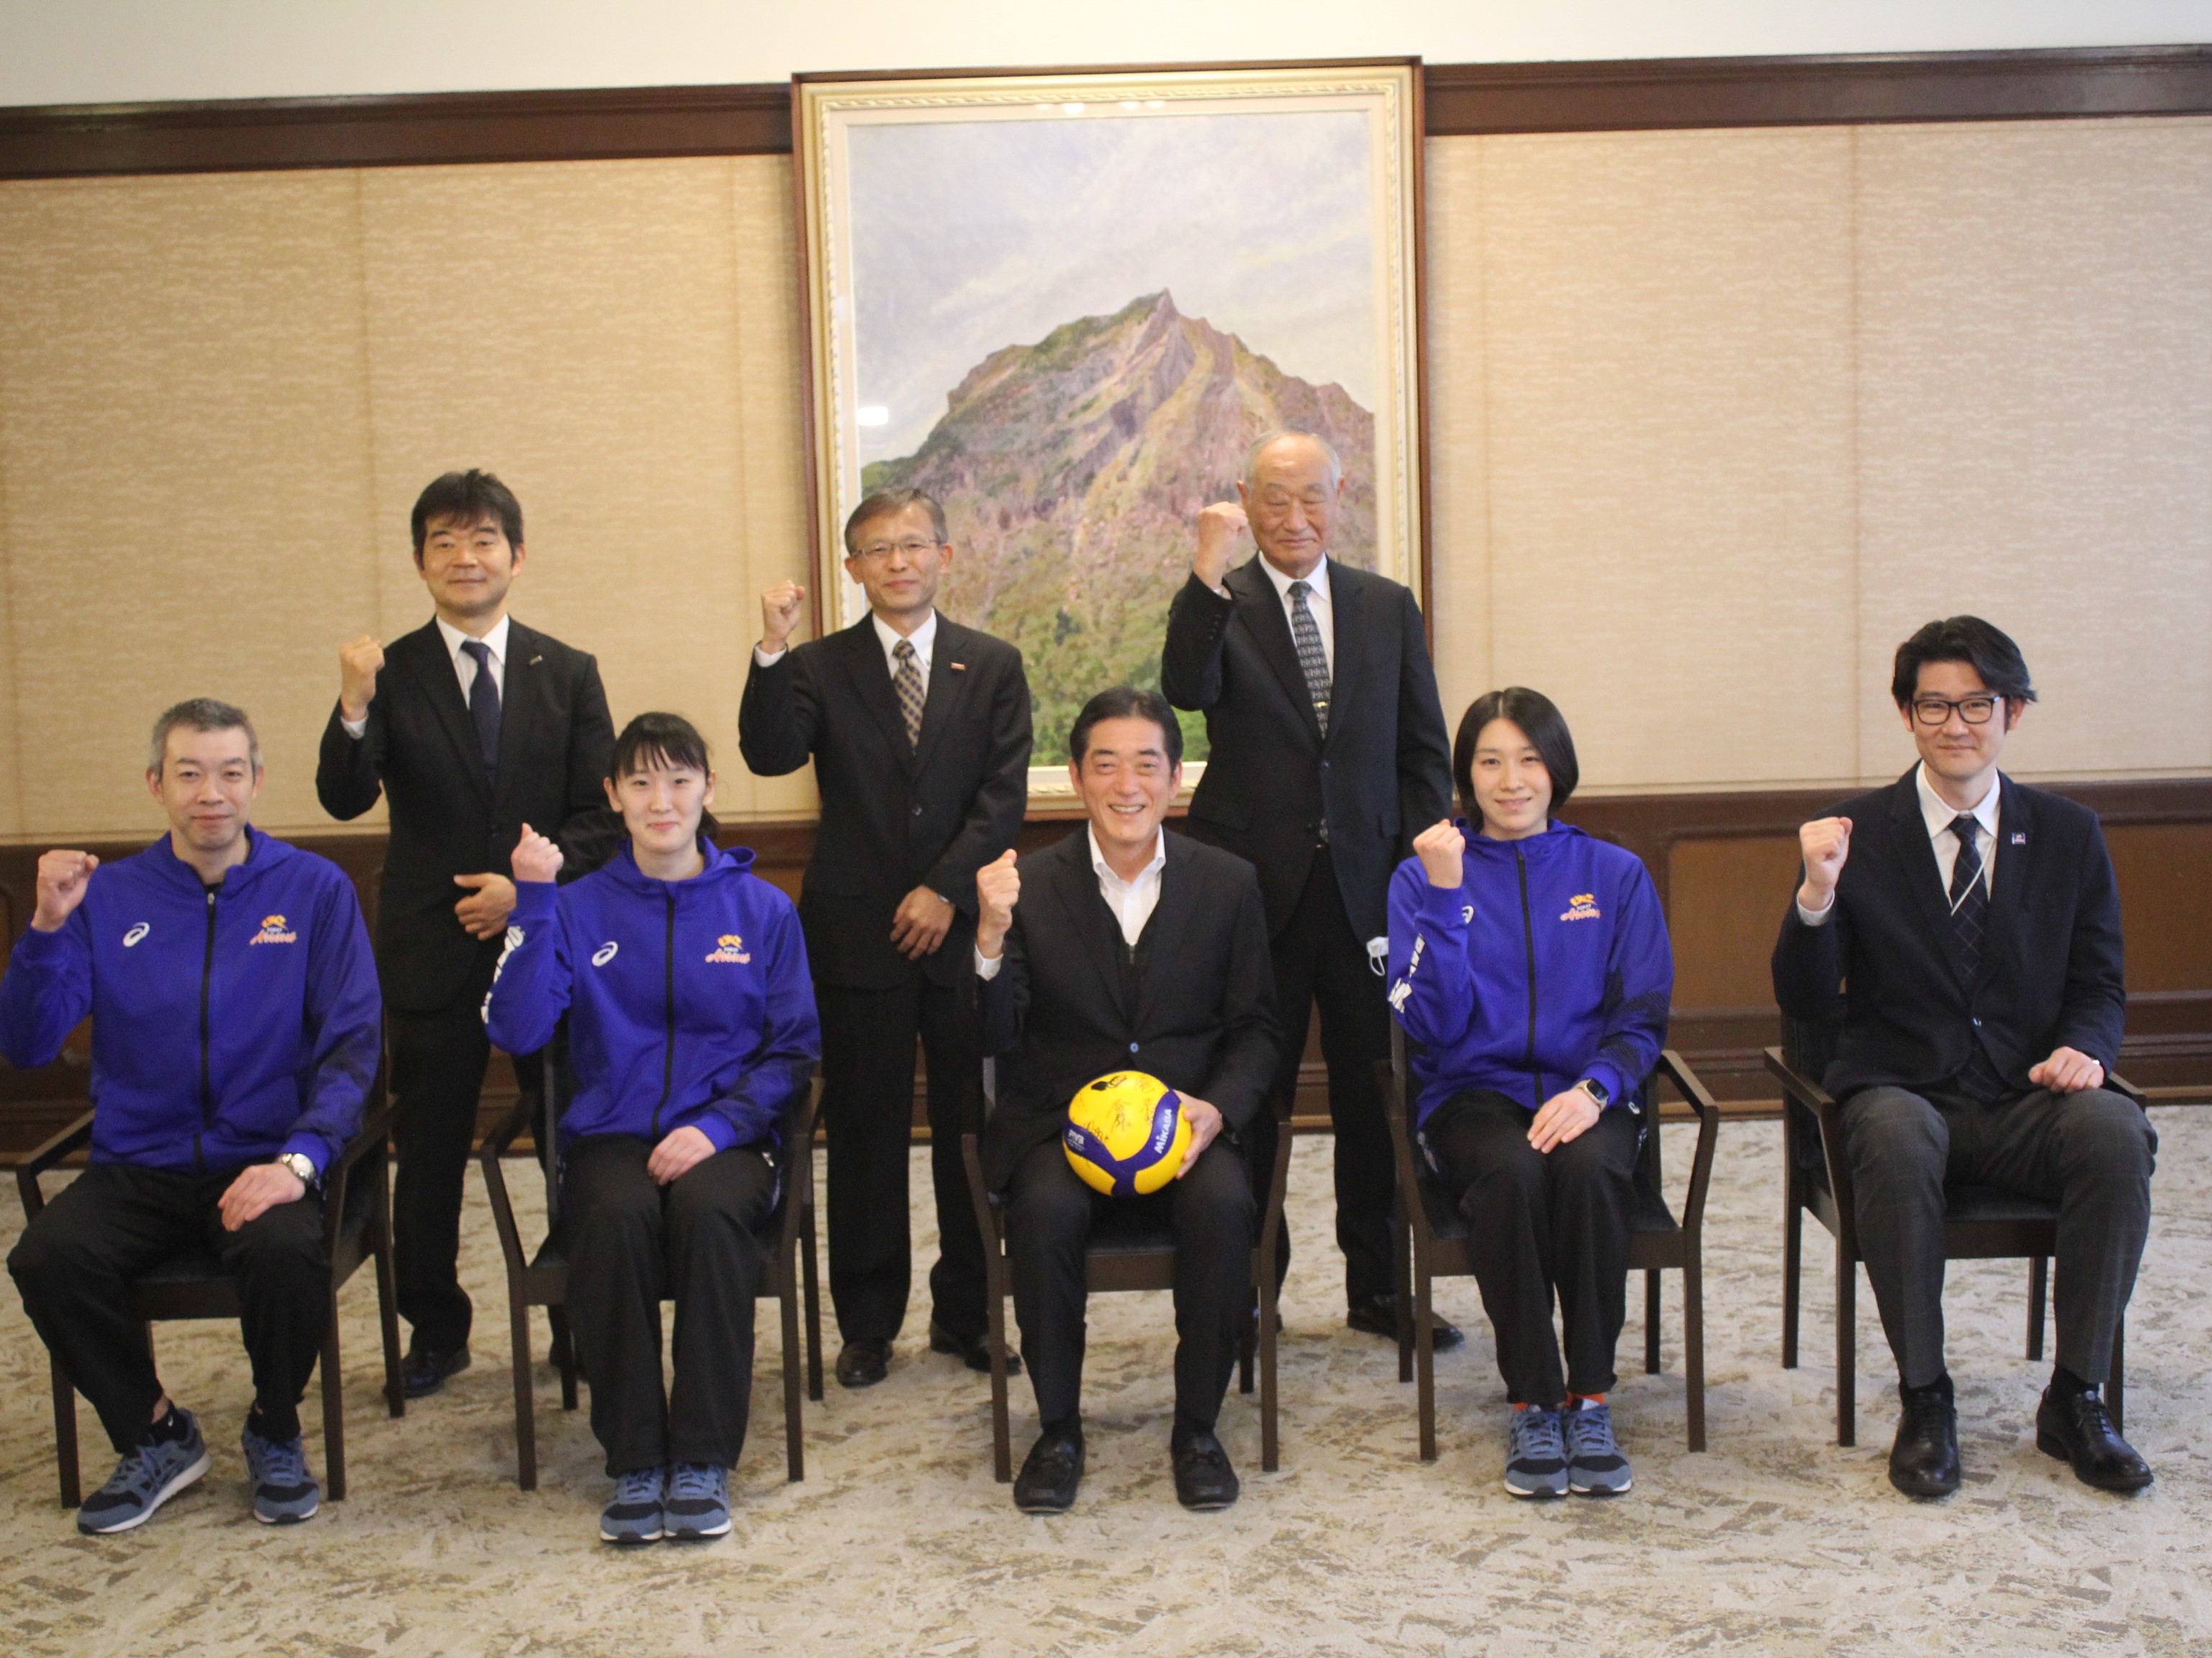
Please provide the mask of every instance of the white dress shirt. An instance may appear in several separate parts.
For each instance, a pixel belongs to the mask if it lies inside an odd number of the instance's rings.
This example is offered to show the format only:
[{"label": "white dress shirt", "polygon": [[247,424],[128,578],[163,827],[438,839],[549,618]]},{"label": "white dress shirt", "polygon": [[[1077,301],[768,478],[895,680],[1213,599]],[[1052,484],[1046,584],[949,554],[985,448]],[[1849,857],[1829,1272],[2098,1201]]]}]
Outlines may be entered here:
[{"label": "white dress shirt", "polygon": [[[1155,908],[1160,895],[1165,857],[1164,830],[1155,829],[1155,847],[1151,859],[1133,880],[1123,881],[1112,869],[1097,842],[1094,829],[1086,824],[1086,835],[1091,863],[1101,896],[1115,917],[1125,944],[1133,948]],[[978,946],[974,955],[977,976],[988,981],[995,977],[1004,957],[985,957]]]},{"label": "white dress shirt", "polygon": [[[439,616],[434,622],[454,666],[465,707],[468,701],[478,670],[476,658],[461,647],[471,638]],[[482,640],[489,652],[493,685],[501,694],[502,709],[504,706],[504,661],[509,630],[509,617],[504,614]],[[344,730],[356,739],[364,735],[367,726],[366,716],[359,721],[340,720]]]},{"label": "white dress shirt", "polygon": [[[1960,813],[1940,797],[1928,780],[1924,762],[1915,772],[1916,789],[1944,893],[1948,894],[1960,850],[1959,840],[1951,831],[1952,823]],[[1981,880],[1986,893],[1993,891],[1993,867],[1997,848],[2001,785],[1994,776],[1985,795],[1968,813],[1977,823],[1975,839],[1982,858]],[[1809,926],[1823,926],[1833,912],[1832,894],[1827,907],[1815,913],[1798,903],[1799,918]]]},{"label": "white dress shirt", "polygon": [[[910,635],[902,635],[879,615],[871,612],[871,621],[884,653],[888,673],[895,679],[899,668],[895,649],[902,637],[913,645],[916,666],[927,687],[932,666],[934,639],[938,628],[938,613],[933,610]],[[757,644],[753,653],[755,663],[763,667],[772,665],[787,652],[787,646],[769,653]]]},{"label": "white dress shirt", "polygon": [[1333,613],[1328,560],[1325,556],[1305,578],[1294,578],[1279,570],[1262,554],[1258,560],[1260,567],[1278,592],[1295,639],[1295,603],[1289,590],[1294,580],[1303,579],[1308,585],[1307,606],[1318,631],[1324,656],[1333,682],[1334,670]]}]

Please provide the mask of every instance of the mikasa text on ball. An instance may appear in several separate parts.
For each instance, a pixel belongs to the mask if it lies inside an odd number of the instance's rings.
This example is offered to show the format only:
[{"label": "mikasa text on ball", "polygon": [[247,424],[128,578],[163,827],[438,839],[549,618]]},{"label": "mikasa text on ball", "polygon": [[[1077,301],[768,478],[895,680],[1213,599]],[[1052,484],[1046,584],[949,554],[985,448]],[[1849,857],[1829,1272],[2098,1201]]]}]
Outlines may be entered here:
[{"label": "mikasa text on ball", "polygon": [[1064,1151],[1077,1175],[1100,1193],[1115,1196],[1149,1194],[1162,1188],[1181,1171],[1192,1133],[1182,1113],[1180,1096],[1158,1079],[1141,1072],[1124,1071],[1100,1077],[1079,1090],[1070,1104],[1063,1139]]}]

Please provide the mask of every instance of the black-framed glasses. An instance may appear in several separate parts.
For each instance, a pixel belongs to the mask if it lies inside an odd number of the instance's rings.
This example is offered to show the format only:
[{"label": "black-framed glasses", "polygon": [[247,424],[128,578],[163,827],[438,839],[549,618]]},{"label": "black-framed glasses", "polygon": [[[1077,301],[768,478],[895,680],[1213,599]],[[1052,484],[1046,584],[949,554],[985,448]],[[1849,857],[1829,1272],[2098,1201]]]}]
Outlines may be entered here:
[{"label": "black-framed glasses", "polygon": [[910,562],[935,550],[939,544],[927,538],[909,537],[895,542],[879,543],[859,549],[854,556],[865,562],[878,562],[887,561],[895,551],[902,555]]},{"label": "black-framed glasses", "polygon": [[1935,728],[1946,725],[1954,711],[1966,725],[1977,726],[1987,723],[2004,699],[1998,695],[1985,694],[1959,699],[1948,699],[1933,696],[1915,696],[1911,704],[1915,719],[1921,726]]}]

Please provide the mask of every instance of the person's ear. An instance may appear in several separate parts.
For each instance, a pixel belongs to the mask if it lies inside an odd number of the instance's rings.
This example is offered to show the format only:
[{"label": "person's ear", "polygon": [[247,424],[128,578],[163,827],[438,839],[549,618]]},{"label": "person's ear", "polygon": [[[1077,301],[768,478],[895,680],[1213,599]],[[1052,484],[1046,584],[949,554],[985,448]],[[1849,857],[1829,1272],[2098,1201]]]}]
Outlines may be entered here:
[{"label": "person's ear", "polygon": [[248,799],[250,803],[257,800],[262,790],[265,772],[264,767],[255,765],[252,768],[252,785]]},{"label": "person's ear", "polygon": [[525,562],[526,549],[524,544],[518,542],[512,544],[512,556],[510,567],[510,578],[519,574]]},{"label": "person's ear", "polygon": [[621,801],[613,779],[602,779],[602,784],[610,808],[619,815],[621,811]]},{"label": "person's ear", "polygon": [[2025,700],[2008,696],[2003,699],[2007,711],[2003,729],[2008,733],[2017,726],[2027,710],[2027,705]]},{"label": "person's ear", "polygon": [[162,773],[159,768],[149,768],[145,774],[145,777],[149,794],[159,801],[162,797]]},{"label": "person's ear", "polygon": [[1072,789],[1079,795],[1082,788],[1082,779],[1080,762],[1072,758],[1068,763],[1068,773]]},{"label": "person's ear", "polygon": [[702,810],[711,808],[714,799],[716,776],[711,770],[707,773],[701,799]]},{"label": "person's ear", "polygon": [[1240,505],[1249,513],[1250,508],[1249,492],[1246,483],[1240,478],[1236,484]]},{"label": "person's ear", "polygon": [[1902,722],[1909,732],[1914,732],[1916,726],[1916,720],[1910,700],[1898,703],[1898,708]]}]

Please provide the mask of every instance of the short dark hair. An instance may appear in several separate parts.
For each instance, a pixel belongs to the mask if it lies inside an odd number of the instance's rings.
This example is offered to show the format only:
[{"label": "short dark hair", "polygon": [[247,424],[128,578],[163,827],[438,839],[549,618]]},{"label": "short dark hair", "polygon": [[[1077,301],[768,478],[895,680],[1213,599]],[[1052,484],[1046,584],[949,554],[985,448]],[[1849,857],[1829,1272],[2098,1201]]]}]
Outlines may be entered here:
[{"label": "short dark hair", "polygon": [[246,732],[252,768],[258,774],[263,769],[263,760],[257,734],[248,715],[239,708],[216,699],[202,697],[185,700],[166,710],[155,723],[151,736],[148,771],[159,776],[164,771],[167,737],[175,729],[186,728],[201,732],[237,729]]},{"label": "short dark hair", "polygon": [[1181,726],[1170,705],[1158,690],[1123,684],[1096,694],[1083,706],[1071,730],[1068,746],[1072,761],[1079,768],[1086,754],[1091,732],[1097,725],[1106,720],[1132,718],[1152,721],[1161,728],[1166,755],[1171,766],[1181,764],[1183,745]]},{"label": "short dark hair", "polygon": [[1492,721],[1502,718],[1516,725],[1527,737],[1549,774],[1553,789],[1549,810],[1554,814],[1571,796],[1579,781],[1579,767],[1571,732],[1559,708],[1547,696],[1528,687],[1511,686],[1480,695],[1469,705],[1456,731],[1452,758],[1453,772],[1462,817],[1479,824],[1480,816],[1472,786],[1474,752],[1480,732]]},{"label": "short dark hair", "polygon": [[412,509],[410,525],[415,558],[421,564],[430,524],[438,519],[456,519],[471,526],[488,517],[495,518],[511,546],[520,546],[524,541],[522,513],[515,495],[495,474],[472,468],[466,471],[452,471],[441,476],[423,489]]},{"label": "short dark hair", "polygon": [[863,524],[879,516],[898,513],[915,504],[926,507],[930,516],[935,541],[941,546],[950,539],[944,508],[933,496],[920,489],[896,488],[874,492],[863,499],[848,517],[842,535],[848,555],[858,555],[857,531]]},{"label": "short dark hair", "polygon": [[1965,615],[1929,622],[1898,647],[1891,688],[1893,700],[1900,708],[1909,706],[1917,692],[1919,670],[1931,662],[1963,662],[1972,666],[1990,691],[2005,698],[2008,704],[2033,702],[2038,699],[2023,656],[2015,641],[1996,627],[1978,616]]},{"label": "short dark hair", "polygon": [[[638,714],[629,722],[616,739],[607,772],[608,781],[618,786],[624,776],[656,767],[696,770],[706,775],[712,773],[710,750],[702,733],[687,719],[677,714],[656,711]],[[711,812],[702,812],[702,830],[712,837],[719,827]]]}]

